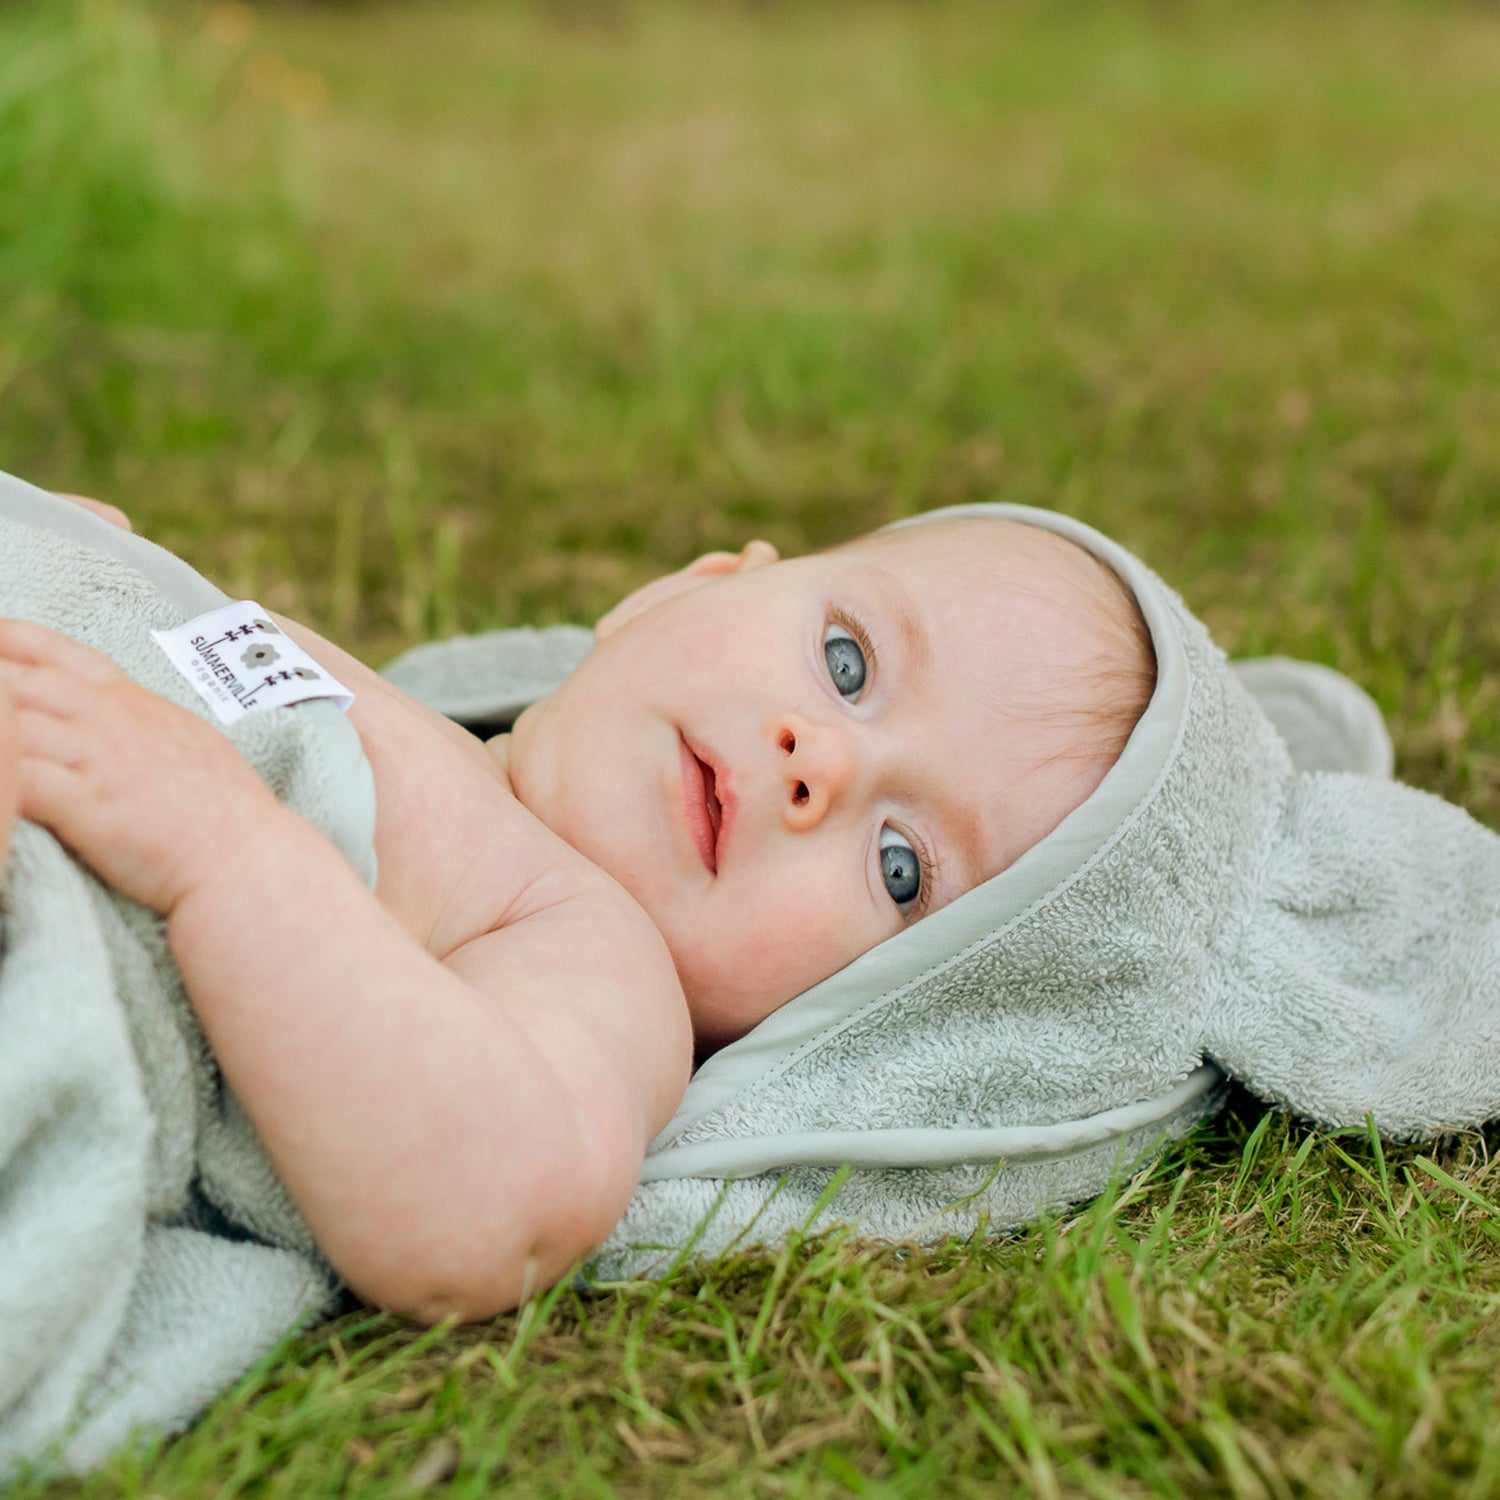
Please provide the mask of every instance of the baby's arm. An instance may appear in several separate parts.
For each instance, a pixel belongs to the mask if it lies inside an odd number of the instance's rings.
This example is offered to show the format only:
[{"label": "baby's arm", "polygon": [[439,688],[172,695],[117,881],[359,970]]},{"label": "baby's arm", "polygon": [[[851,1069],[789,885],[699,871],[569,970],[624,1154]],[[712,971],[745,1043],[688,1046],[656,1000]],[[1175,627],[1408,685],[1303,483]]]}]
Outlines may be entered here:
[{"label": "baby's arm", "polygon": [[438,963],[374,899],[318,830],[276,802],[225,739],[204,722],[127,681],[104,657],[35,626],[0,623],[0,663],[21,710],[22,814],[51,828],[115,886],[167,915],[170,942],[213,1049],[318,1241],[345,1280],[372,1301],[426,1319],[487,1317],[555,1279],[610,1231],[634,1187],[645,1144],[671,1113],[686,1079],[689,1044],[685,1009],[666,948],[644,914],[598,871],[559,859],[545,829],[518,820],[515,857],[521,877],[500,926]]}]

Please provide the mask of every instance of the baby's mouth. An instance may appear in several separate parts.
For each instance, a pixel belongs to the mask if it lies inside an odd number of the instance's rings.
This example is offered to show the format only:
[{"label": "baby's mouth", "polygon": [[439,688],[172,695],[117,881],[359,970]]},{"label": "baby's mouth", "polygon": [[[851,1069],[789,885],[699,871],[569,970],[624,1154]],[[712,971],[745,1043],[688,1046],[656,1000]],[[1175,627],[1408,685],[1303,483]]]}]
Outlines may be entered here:
[{"label": "baby's mouth", "polygon": [[703,864],[712,875],[717,873],[719,839],[723,818],[722,804],[717,793],[717,778],[713,767],[693,750],[685,739],[681,739],[682,780],[689,829]]}]

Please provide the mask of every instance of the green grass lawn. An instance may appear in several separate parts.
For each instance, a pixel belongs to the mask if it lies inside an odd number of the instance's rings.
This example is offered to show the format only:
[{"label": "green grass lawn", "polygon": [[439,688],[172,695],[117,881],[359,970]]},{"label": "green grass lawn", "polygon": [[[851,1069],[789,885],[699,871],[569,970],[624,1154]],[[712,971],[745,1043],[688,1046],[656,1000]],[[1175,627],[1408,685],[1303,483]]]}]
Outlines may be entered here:
[{"label": "green grass lawn", "polygon": [[[830,3],[181,3],[15,0],[0,9],[0,468],[111,500],[231,591],[302,616],[372,660],[438,632],[594,616],[634,582],[756,533],[794,551],[939,503],[1004,497],[1068,509],[1119,537],[1168,575],[1235,654],[1277,650],[1331,662],[1371,688],[1393,723],[1401,774],[1500,826],[1500,18],[1482,3]],[[685,1269],[664,1285],[559,1291],[488,1327],[435,1336],[357,1313],[292,1342],[180,1439],[74,1485],[19,1484],[16,1495],[342,1494],[689,1495],[1486,1495],[1500,1492],[1500,1183],[1479,1135],[1419,1149],[1316,1136],[1243,1102],[1113,1199],[1006,1241],[918,1251],[829,1239]]]}]

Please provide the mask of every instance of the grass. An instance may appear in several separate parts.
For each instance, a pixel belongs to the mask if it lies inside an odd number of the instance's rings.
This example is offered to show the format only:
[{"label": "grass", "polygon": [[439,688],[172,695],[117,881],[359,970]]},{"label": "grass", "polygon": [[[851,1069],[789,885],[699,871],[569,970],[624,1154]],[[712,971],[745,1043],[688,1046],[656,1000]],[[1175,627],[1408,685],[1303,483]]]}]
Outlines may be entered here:
[{"label": "grass", "polygon": [[[303,616],[372,659],[446,630],[594,615],[651,573],[757,532],[794,551],[932,504],[1001,496],[1073,509],[1155,561],[1236,654],[1274,649],[1335,663],[1371,688],[1393,722],[1401,773],[1500,827],[1500,187],[1500,17],[1479,4],[965,3],[502,3],[210,5],[15,1],[0,11],[0,467],[111,499],[229,589]],[[495,1325],[434,1338],[359,1312],[291,1342],[179,1439],[74,1484],[21,1483],[16,1495],[488,1493],[579,1494],[1488,1495],[1498,1487],[1492,1375],[1500,1326],[1500,1192],[1481,1136],[1421,1149],[1317,1136],[1241,1104],[1119,1195],[1009,1241],[914,1251],[833,1238],[686,1268],[666,1285],[558,1291]]]},{"label": "grass", "polygon": [[1500,1480],[1500,1443],[1490,1417],[1500,1281],[1495,1170],[1474,1138],[1431,1151],[1314,1136],[1242,1107],[1121,1194],[1015,1239],[921,1251],[829,1237],[686,1269],[665,1285],[555,1291],[491,1327],[422,1336],[359,1312],[301,1338],[219,1401],[187,1439],[114,1465],[83,1486],[19,1489],[18,1494],[165,1495],[223,1491],[288,1496],[422,1492],[611,1495],[1194,1495],[1488,1495]]}]

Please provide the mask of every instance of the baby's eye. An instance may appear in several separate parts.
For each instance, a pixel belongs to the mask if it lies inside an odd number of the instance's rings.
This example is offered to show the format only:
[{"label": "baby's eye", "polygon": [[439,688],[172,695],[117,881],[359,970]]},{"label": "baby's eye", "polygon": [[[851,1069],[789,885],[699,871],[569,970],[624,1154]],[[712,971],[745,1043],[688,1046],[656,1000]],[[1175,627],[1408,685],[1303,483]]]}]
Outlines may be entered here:
[{"label": "baby's eye", "polygon": [[831,623],[825,628],[824,643],[825,661],[834,685],[841,696],[847,699],[857,699],[865,684],[867,670],[864,650],[859,642],[850,635],[846,627],[838,623]]},{"label": "baby's eye", "polygon": [[882,875],[887,891],[898,906],[905,907],[917,898],[921,890],[921,876],[920,863],[916,852],[903,836],[889,826],[884,826],[880,836],[880,858]]}]

